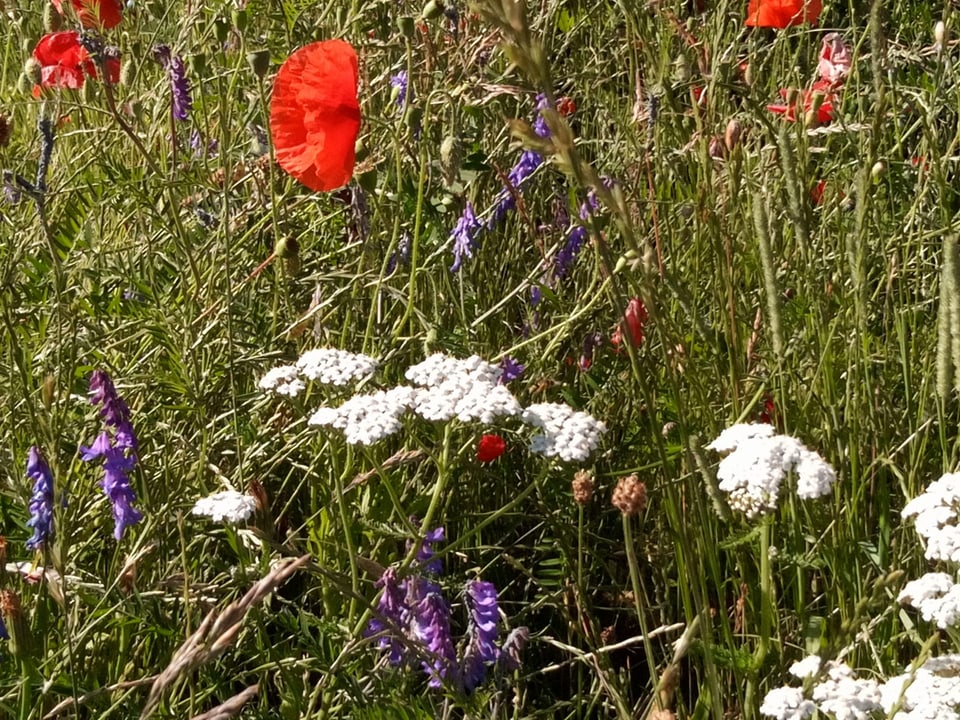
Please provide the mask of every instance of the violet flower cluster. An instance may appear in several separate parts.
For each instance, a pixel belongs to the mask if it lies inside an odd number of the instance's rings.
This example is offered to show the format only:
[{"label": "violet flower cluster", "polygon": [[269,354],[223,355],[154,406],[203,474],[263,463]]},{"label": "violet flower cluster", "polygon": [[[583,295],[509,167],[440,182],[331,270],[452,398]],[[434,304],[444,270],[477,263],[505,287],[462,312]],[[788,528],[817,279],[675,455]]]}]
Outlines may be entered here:
[{"label": "violet flower cluster", "polygon": [[164,44],[157,44],[153,50],[155,59],[167,70],[171,87],[173,102],[173,115],[177,120],[184,121],[188,119],[189,113],[192,108],[192,100],[190,84],[186,74],[186,70],[182,58],[178,56],[172,55],[170,48]]},{"label": "violet flower cluster", "polygon": [[413,573],[400,581],[395,568],[386,569],[376,584],[382,590],[377,608],[377,617],[370,622],[365,633],[366,637],[377,636],[377,647],[388,652],[388,661],[393,666],[409,665],[417,658],[428,677],[428,687],[438,688],[447,683],[472,693],[485,679],[489,668],[495,665],[507,671],[519,668],[519,658],[529,634],[526,628],[519,628],[510,634],[502,647],[497,648],[499,618],[498,595],[493,583],[477,580],[468,581],[464,593],[469,619],[465,648],[459,661],[451,632],[451,611],[440,586],[429,577],[441,571],[441,561],[434,555],[433,544],[444,539],[444,528],[438,528],[427,533],[417,553]]},{"label": "violet flower cluster", "polygon": [[29,449],[26,472],[27,476],[35,481],[29,505],[31,517],[27,524],[33,531],[32,536],[26,541],[27,550],[35,550],[43,546],[53,535],[53,484],[54,480],[51,470],[38,448],[34,446]]},{"label": "violet flower cluster", "polygon": [[396,98],[395,100],[397,107],[404,108],[407,104],[413,100],[413,95],[409,88],[409,80],[407,71],[403,70],[390,77],[390,85],[395,91]]},{"label": "violet flower cluster", "polygon": [[115,523],[114,536],[118,541],[122,538],[126,528],[140,521],[143,516],[132,504],[136,501],[136,496],[130,484],[129,476],[137,462],[136,452],[138,443],[130,418],[130,409],[117,392],[108,374],[102,370],[95,370],[90,379],[91,403],[100,406],[100,414],[107,428],[100,433],[91,447],[80,447],[81,458],[85,461],[103,458],[104,477],[101,486],[111,503]]}]

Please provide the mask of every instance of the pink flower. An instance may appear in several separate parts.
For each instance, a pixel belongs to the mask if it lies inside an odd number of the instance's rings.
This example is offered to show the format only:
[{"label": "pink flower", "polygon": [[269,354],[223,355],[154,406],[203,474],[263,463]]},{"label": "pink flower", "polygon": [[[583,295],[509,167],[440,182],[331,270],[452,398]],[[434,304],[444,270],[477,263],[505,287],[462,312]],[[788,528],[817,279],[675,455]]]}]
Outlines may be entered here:
[{"label": "pink flower", "polygon": [[834,86],[842,82],[846,77],[851,69],[852,61],[851,53],[839,33],[834,32],[824,36],[818,64],[818,71],[821,79]]}]

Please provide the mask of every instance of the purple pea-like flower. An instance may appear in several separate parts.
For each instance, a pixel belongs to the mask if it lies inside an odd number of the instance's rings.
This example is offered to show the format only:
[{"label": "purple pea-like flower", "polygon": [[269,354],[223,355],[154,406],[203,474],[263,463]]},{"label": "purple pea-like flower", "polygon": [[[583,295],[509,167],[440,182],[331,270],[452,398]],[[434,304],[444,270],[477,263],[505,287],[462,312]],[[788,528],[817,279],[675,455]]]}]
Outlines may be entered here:
[{"label": "purple pea-like flower", "polygon": [[181,57],[172,55],[170,48],[164,44],[157,44],[153,50],[155,59],[167,70],[171,87],[171,92],[173,100],[173,115],[177,120],[184,121],[188,119],[189,113],[192,108],[192,99],[190,85],[184,64]]},{"label": "purple pea-like flower", "polygon": [[438,586],[422,579],[410,578],[412,594],[417,600],[411,604],[411,626],[414,638],[422,644],[428,658],[422,662],[423,669],[430,677],[428,685],[433,688],[441,687],[445,679],[454,679],[457,671],[456,662],[456,655],[450,631],[450,609],[443,597]]},{"label": "purple pea-like flower", "polygon": [[458,272],[461,267],[464,257],[472,258],[474,249],[478,246],[477,239],[483,227],[476,217],[472,203],[466,202],[463,213],[451,234],[454,244],[454,262],[450,269],[451,272]]},{"label": "purple pea-like flower", "polygon": [[516,628],[509,633],[502,645],[498,662],[498,666],[507,671],[512,671],[517,669],[521,666],[520,656],[529,639],[529,628],[522,626]]},{"label": "purple pea-like flower", "polygon": [[476,688],[486,678],[487,664],[496,662],[501,652],[496,645],[499,616],[497,591],[493,583],[476,580],[467,583],[465,594],[470,613],[470,620],[468,632],[469,644],[464,656],[462,672],[464,688],[469,692]]},{"label": "purple pea-like flower", "polygon": [[403,108],[409,102],[413,101],[413,95],[409,88],[409,80],[407,71],[403,70],[390,77],[390,86],[396,90],[396,102],[397,106]]},{"label": "purple pea-like flower", "polygon": [[375,618],[370,621],[364,635],[368,637],[387,631],[388,635],[379,638],[377,645],[381,649],[389,648],[389,662],[393,665],[400,665],[404,658],[404,645],[397,636],[390,632],[390,627],[384,619],[389,621],[399,628],[403,628],[409,612],[406,605],[406,593],[405,584],[398,581],[395,568],[387,568],[375,585],[383,588],[378,604],[377,611],[382,618]]},{"label": "purple pea-like flower", "polygon": [[577,257],[588,237],[587,229],[582,225],[578,224],[571,228],[568,234],[567,239],[563,247],[557,254],[554,260],[553,277],[558,280],[564,278],[570,271]]},{"label": "purple pea-like flower", "polygon": [[27,525],[33,529],[33,533],[26,543],[27,550],[34,550],[42,546],[53,535],[53,484],[54,480],[51,470],[37,447],[33,446],[29,449],[26,473],[28,477],[34,480],[33,492],[29,504],[29,508],[31,515]]},{"label": "purple pea-like flower", "polygon": [[498,382],[501,384],[506,384],[521,377],[525,370],[525,366],[510,356],[504,356],[501,361],[500,366],[501,373]]},{"label": "purple pea-like flower", "polygon": [[115,524],[114,535],[117,540],[121,539],[127,527],[140,521],[144,515],[132,506],[137,497],[130,484],[129,474],[135,467],[137,460],[135,452],[139,445],[130,419],[130,410],[126,403],[120,398],[112,381],[104,370],[95,370],[90,379],[91,402],[101,405],[100,413],[105,425],[114,429],[113,437],[107,429],[100,433],[90,447],[80,446],[80,456],[85,461],[91,461],[99,458],[103,459],[104,476],[101,486],[111,503]]},{"label": "purple pea-like flower", "polygon": [[[425,572],[429,574],[436,575],[442,572],[442,559],[436,558],[433,548],[434,543],[445,541],[445,530],[442,526],[426,532],[423,542],[417,552],[416,559],[417,565]],[[419,520],[415,517],[410,517],[411,524],[417,525]],[[407,543],[408,552],[412,544],[409,540]]]}]

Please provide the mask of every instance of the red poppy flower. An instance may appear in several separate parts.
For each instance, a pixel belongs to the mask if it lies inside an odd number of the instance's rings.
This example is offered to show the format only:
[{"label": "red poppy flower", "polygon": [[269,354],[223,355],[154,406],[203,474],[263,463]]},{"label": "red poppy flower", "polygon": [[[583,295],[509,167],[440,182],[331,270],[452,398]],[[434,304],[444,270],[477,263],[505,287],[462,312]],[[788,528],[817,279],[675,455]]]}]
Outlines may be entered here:
[{"label": "red poppy flower", "polygon": [[814,24],[818,21],[822,8],[822,0],[750,0],[745,25],[754,27],[783,28],[808,22]]},{"label": "red poppy flower", "polygon": [[[823,96],[817,111],[816,120],[817,125],[827,124],[834,118],[833,95],[830,91],[831,83],[821,79],[814,83],[811,89],[802,91],[800,99],[795,102],[787,104],[775,104],[767,105],[767,109],[772,112],[783,115],[787,120],[792,122],[797,120],[797,111],[799,105],[801,109],[804,116],[813,109],[815,96],[819,94]],[[786,100],[791,93],[788,89],[780,89],[780,95]]]},{"label": "red poppy flower", "polygon": [[481,462],[486,463],[494,461],[502,455],[507,445],[501,436],[494,434],[485,434],[480,439],[477,448],[477,459]]},{"label": "red poppy flower", "polygon": [[[122,18],[123,3],[119,0],[70,0],[73,7],[83,27],[110,29],[119,24]],[[60,14],[63,14],[62,0],[51,0]]]},{"label": "red poppy flower", "polygon": [[355,144],[361,121],[357,95],[358,63],[354,49],[343,40],[329,40],[312,43],[294,52],[282,65],[275,81],[271,103],[270,128],[278,163],[289,174],[312,190],[329,191],[345,185],[352,178],[355,160]]},{"label": "red poppy flower", "polygon": [[[41,66],[41,86],[78,89],[83,86],[85,74],[97,78],[96,66],[86,50],[81,44],[79,33],[75,31],[62,31],[44,35],[39,41],[33,52],[33,56]],[[118,59],[112,58],[105,61],[109,83],[119,83],[120,64]],[[38,95],[39,89],[34,87],[34,94]]]},{"label": "red poppy flower", "polygon": [[575,113],[577,109],[576,102],[571,98],[567,96],[562,96],[557,101],[557,110],[562,116],[567,117]]},{"label": "red poppy flower", "polygon": [[618,348],[622,343],[625,329],[629,340],[635,349],[642,344],[644,337],[644,325],[647,321],[648,315],[644,305],[638,297],[634,297],[629,301],[621,322],[611,337],[612,344]]}]

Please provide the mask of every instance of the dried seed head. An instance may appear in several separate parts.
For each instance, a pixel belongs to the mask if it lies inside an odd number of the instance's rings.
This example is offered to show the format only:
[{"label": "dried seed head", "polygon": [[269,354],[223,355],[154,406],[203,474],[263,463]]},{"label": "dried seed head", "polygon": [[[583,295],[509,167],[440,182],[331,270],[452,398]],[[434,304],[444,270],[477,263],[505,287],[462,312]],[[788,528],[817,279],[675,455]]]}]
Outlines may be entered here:
[{"label": "dried seed head", "polygon": [[19,597],[14,591],[4,590],[0,592],[0,610],[10,638],[9,643],[10,652],[14,657],[21,658],[29,656],[32,645],[32,640],[29,625],[23,614]]},{"label": "dried seed head", "polygon": [[8,146],[12,132],[12,121],[4,114],[0,113],[0,148]]},{"label": "dried seed head", "polygon": [[572,491],[575,502],[580,505],[586,505],[591,501],[594,487],[594,479],[591,473],[585,470],[580,470],[576,472],[572,481]]},{"label": "dried seed head", "polygon": [[646,506],[647,496],[645,484],[639,481],[637,475],[633,474],[620,479],[614,491],[612,498],[612,504],[626,516],[632,516],[641,513]]}]

